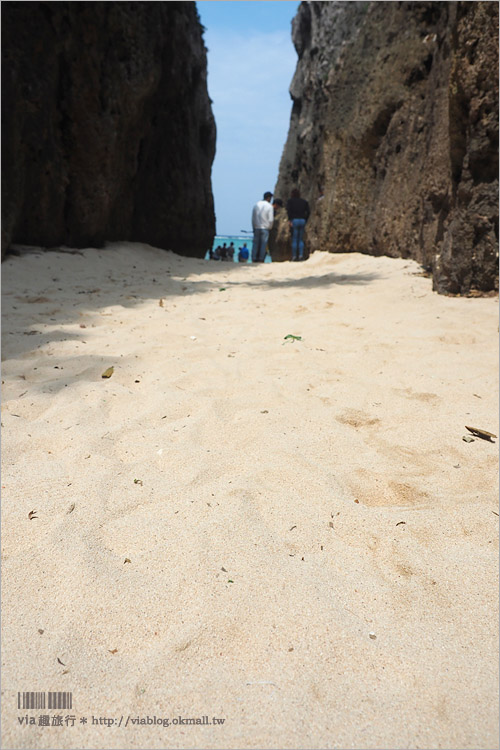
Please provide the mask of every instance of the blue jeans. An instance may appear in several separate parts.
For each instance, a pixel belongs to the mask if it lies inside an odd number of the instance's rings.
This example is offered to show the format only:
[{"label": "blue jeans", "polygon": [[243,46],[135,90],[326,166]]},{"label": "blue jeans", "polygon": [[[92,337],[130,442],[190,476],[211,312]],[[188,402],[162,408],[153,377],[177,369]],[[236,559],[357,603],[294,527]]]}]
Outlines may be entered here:
[{"label": "blue jeans", "polygon": [[267,243],[269,234],[269,230],[265,229],[253,229],[253,235],[252,262],[261,261],[265,261]]},{"label": "blue jeans", "polygon": [[303,239],[306,220],[297,218],[292,220],[292,260],[297,258],[303,259],[304,253],[304,243]]}]

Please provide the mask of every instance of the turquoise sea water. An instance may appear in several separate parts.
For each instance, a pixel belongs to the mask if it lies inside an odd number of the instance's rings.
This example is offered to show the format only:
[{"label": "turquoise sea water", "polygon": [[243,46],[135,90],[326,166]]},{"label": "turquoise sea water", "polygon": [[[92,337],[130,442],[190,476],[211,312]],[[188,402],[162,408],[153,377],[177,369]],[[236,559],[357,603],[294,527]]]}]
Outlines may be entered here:
[{"label": "turquoise sea water", "polygon": [[[238,250],[246,243],[249,250],[250,257],[248,262],[251,263],[251,257],[253,241],[252,240],[252,234],[245,235],[240,235],[236,236],[232,235],[218,235],[214,236],[213,251],[220,245],[221,247],[225,242],[228,247],[232,241],[235,247],[234,262],[238,262]],[[271,256],[268,254],[265,262],[271,262]],[[209,253],[207,252],[205,259],[209,260]]]}]

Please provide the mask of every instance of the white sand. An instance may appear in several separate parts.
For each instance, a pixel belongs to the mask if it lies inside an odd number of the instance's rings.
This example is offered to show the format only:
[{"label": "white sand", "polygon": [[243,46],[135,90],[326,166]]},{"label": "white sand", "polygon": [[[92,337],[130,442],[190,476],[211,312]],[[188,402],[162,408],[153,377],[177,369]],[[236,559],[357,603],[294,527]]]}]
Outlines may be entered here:
[{"label": "white sand", "polygon": [[[498,748],[497,443],[462,441],[466,424],[498,434],[497,299],[439,297],[414,262],[397,259],[316,254],[306,263],[244,266],[187,259],[142,245],[116,244],[105,250],[11,256],[3,263],[3,748]],[[73,691],[73,711],[17,710],[17,692],[26,691]],[[225,718],[224,725],[125,725],[127,718],[206,717]],[[75,726],[20,726],[18,716],[75,715]],[[92,718],[123,718],[121,726],[92,725]],[[303,337],[301,341],[283,340],[288,333]],[[114,365],[111,379],[100,375]]]}]

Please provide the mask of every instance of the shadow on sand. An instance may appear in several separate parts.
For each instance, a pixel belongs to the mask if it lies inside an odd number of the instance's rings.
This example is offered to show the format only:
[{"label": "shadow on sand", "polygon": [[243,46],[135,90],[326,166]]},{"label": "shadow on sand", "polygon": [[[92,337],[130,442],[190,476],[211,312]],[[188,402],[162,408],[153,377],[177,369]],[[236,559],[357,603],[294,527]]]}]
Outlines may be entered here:
[{"label": "shadow on sand", "polygon": [[[154,255],[148,256],[148,246],[142,245],[132,268],[134,276],[125,276],[118,266],[111,265],[105,249],[96,250],[98,263],[94,256],[91,275],[86,267],[85,253],[77,251],[53,252],[34,249],[7,255],[4,262],[3,325],[2,360],[6,361],[35,356],[37,350],[49,350],[52,343],[71,342],[78,346],[79,352],[73,351],[71,357],[72,367],[78,361],[78,369],[88,372],[89,368],[114,363],[103,354],[102,358],[85,355],[78,344],[85,344],[86,329],[82,322],[85,316],[99,313],[101,325],[113,319],[100,316],[118,314],[105,312],[107,308],[133,308],[152,300],[161,301],[167,309],[179,297],[203,294],[217,293],[221,290],[234,291],[244,286],[263,290],[327,288],[334,285],[364,286],[380,278],[379,274],[370,273],[350,274],[316,273],[298,278],[273,279],[273,264],[261,264],[262,279],[246,278],[245,269],[256,269],[252,265],[218,262],[192,258],[188,259],[169,253],[158,264],[158,250],[150,248]],[[18,293],[7,289],[10,267],[20,262],[25,265],[24,288]],[[64,366],[50,360],[46,366],[57,371]],[[51,382],[61,381],[61,372],[52,372]],[[217,277],[212,280],[196,278],[202,274]],[[237,269],[239,278],[231,279]],[[306,260],[301,268],[308,268]],[[80,326],[70,330],[69,326]]]}]

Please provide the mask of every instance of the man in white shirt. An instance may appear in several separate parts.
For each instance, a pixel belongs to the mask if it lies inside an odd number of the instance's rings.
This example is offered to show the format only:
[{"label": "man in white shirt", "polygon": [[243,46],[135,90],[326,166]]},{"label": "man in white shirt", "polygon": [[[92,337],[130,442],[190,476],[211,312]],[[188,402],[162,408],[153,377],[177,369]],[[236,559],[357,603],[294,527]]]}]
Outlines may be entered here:
[{"label": "man in white shirt", "polygon": [[264,262],[266,254],[266,248],[270,229],[272,228],[274,217],[274,210],[271,202],[272,196],[272,192],[265,192],[262,200],[258,201],[253,208],[252,215],[253,238],[252,257],[252,262]]}]

